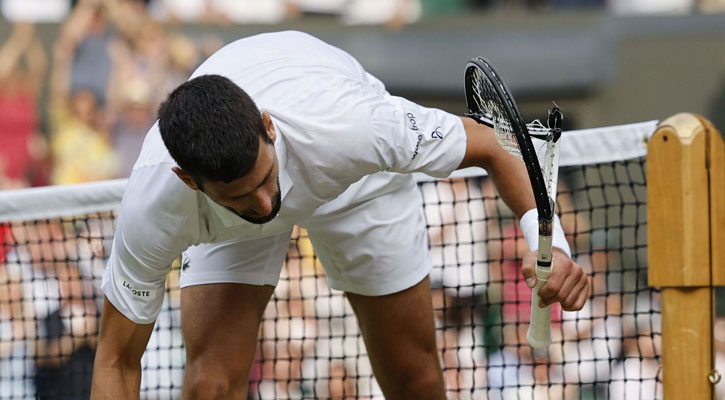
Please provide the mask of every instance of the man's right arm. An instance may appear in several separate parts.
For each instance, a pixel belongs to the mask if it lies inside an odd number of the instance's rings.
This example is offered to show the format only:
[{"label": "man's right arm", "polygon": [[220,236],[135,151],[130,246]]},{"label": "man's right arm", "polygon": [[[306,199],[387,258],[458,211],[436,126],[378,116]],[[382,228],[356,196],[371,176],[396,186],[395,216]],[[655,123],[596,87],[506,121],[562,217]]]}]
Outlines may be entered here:
[{"label": "man's right arm", "polygon": [[141,359],[153,330],[154,324],[137,324],[124,316],[106,298],[102,312],[100,331],[94,365],[91,395],[92,400],[113,399],[138,399],[141,379]]}]

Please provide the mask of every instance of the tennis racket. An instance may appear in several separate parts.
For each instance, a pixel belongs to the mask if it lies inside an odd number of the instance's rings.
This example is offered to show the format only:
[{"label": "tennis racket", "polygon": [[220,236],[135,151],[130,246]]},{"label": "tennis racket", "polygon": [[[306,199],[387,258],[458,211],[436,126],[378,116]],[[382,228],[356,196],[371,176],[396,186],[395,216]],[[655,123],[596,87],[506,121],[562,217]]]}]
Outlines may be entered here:
[{"label": "tennis racket", "polygon": [[[539,221],[539,248],[536,268],[537,284],[533,289],[530,324],[527,336],[528,343],[535,349],[546,348],[551,342],[551,305],[540,309],[538,291],[547,281],[552,271],[552,245],[553,223],[558,173],[559,141],[561,130],[562,115],[556,104],[549,112],[547,127],[538,121],[526,124],[510,92],[500,76],[489,62],[480,57],[472,60],[467,64],[465,71],[465,93],[468,110],[466,115],[483,124],[493,127],[498,143],[508,152],[524,162],[529,176],[535,199]],[[532,139],[537,139],[536,147]]]}]

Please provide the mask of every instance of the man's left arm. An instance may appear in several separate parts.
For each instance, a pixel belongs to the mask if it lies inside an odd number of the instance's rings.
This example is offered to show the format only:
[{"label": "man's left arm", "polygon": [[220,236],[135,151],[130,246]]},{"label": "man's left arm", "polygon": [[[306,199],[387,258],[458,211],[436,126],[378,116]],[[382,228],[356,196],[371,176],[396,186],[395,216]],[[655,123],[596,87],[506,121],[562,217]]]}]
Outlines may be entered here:
[{"label": "man's left arm", "polygon": [[[519,219],[536,206],[528,174],[524,163],[504,150],[497,142],[492,128],[479,124],[472,119],[463,117],[463,124],[467,137],[465,154],[459,168],[480,167],[487,170],[503,200]],[[554,268],[546,284],[538,293],[544,306],[559,302],[566,311],[581,310],[590,292],[590,281],[579,265],[570,259],[562,249],[554,248]],[[532,251],[524,256],[523,261],[522,273],[529,287],[533,287],[536,282],[534,269],[536,264],[536,252]]]}]

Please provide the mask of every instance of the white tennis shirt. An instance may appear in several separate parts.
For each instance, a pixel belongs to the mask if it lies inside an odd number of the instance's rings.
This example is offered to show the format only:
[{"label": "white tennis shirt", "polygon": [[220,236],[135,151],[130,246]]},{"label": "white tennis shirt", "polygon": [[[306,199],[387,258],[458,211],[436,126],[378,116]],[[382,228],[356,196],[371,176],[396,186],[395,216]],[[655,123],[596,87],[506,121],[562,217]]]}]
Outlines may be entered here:
[{"label": "white tennis shirt", "polygon": [[[103,278],[102,288],[111,303],[128,318],[138,323],[152,323],[160,311],[166,275],[173,260],[191,245],[219,242],[235,238],[257,238],[289,231],[294,224],[302,226],[320,216],[345,208],[390,191],[412,179],[411,172],[422,172],[435,177],[446,177],[459,166],[465,152],[466,135],[460,118],[440,110],[422,107],[405,99],[389,95],[380,81],[366,72],[355,59],[343,51],[304,33],[288,31],[259,35],[239,40],[224,47],[201,65],[192,76],[215,74],[226,76],[246,91],[261,110],[269,112],[277,130],[275,146],[279,162],[279,176],[282,200],[280,213],[274,220],[262,225],[248,223],[200,193],[185,186],[171,170],[176,164],[165,148],[156,123],[149,131],[123,197],[112,251]],[[360,224],[364,226],[368,217],[361,215]]]}]

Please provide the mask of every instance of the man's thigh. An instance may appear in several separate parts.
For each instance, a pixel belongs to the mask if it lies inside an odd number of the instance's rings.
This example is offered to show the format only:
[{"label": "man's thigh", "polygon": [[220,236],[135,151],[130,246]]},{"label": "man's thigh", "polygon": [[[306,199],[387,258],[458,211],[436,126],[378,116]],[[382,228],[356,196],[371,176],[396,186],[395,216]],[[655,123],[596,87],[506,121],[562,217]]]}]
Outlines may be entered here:
[{"label": "man's thigh", "polygon": [[290,232],[279,235],[251,240],[228,241],[191,247],[183,254],[180,280],[182,324],[187,356],[184,385],[184,398],[203,398],[202,393],[217,393],[221,390],[230,390],[223,395],[227,398],[246,398],[247,383],[255,352],[259,326],[264,310],[278,280],[288,247]]},{"label": "man's thigh", "polygon": [[264,310],[274,290],[274,286],[266,285],[261,286],[233,283],[212,284],[188,286],[181,290],[182,327],[185,340],[187,359],[184,387],[184,398],[197,398],[193,391],[212,386],[229,388],[229,398],[246,398],[247,383],[254,358],[259,327]]},{"label": "man's thigh", "polygon": [[438,399],[444,398],[443,380],[436,343],[429,279],[427,278],[414,286],[401,292],[383,296],[366,296],[350,293],[346,294],[357,316],[366,346],[376,377],[387,397],[395,399],[415,398]]}]

